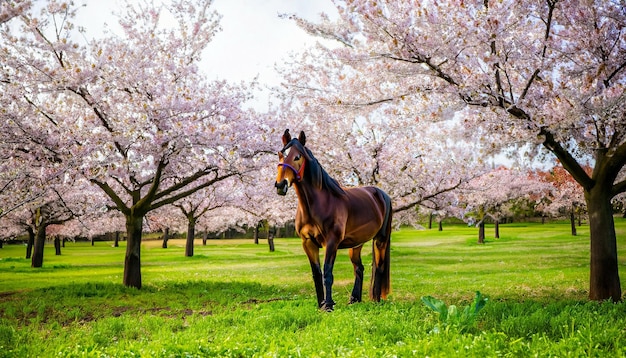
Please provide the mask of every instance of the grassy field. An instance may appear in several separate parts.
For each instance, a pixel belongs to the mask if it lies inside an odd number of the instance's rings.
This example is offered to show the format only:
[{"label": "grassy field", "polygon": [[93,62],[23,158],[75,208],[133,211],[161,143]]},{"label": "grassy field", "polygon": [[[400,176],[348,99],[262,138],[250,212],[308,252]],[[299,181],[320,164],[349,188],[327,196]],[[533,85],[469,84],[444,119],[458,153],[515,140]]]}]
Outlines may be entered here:
[{"label": "grassy field", "polygon": [[[501,239],[488,239],[493,230],[489,227],[486,245],[476,245],[476,229],[463,226],[444,226],[444,231],[403,229],[392,234],[392,293],[386,302],[346,305],[354,278],[346,250],[339,253],[335,269],[335,311],[327,314],[317,311],[309,265],[297,239],[275,239],[276,252],[270,253],[266,244],[254,245],[251,240],[212,240],[206,246],[196,245],[194,258],[184,257],[184,241],[170,240],[168,249],[162,249],[159,241],[144,241],[142,253],[143,289],[130,289],[121,285],[125,247],[114,248],[107,242],[66,244],[61,256],[55,256],[52,244],[46,247],[43,269],[31,269],[29,260],[24,259],[25,246],[9,245],[0,250],[0,357],[132,357],[192,357],[196,356],[245,357],[302,356],[306,357],[479,356],[483,357],[518,356],[592,357],[626,356],[626,304],[588,302],[589,252],[588,227],[579,227],[577,237],[570,236],[567,223],[535,224],[501,224]],[[470,320],[460,321],[441,317],[422,303],[421,296],[432,296],[462,311],[473,299],[477,290],[489,298],[486,307]],[[626,220],[616,219],[621,269],[626,261]],[[364,263],[371,263],[371,250],[365,250]]]}]

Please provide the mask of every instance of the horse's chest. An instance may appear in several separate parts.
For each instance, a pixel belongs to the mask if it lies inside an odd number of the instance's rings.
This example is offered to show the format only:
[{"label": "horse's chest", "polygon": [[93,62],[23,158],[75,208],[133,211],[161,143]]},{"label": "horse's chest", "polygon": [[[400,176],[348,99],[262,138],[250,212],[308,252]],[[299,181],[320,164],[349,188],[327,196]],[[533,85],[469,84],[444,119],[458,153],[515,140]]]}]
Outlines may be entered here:
[{"label": "horse's chest", "polygon": [[322,237],[320,231],[310,225],[305,225],[297,229],[299,236],[304,240],[308,239],[311,240],[317,244],[317,246],[323,246]]}]

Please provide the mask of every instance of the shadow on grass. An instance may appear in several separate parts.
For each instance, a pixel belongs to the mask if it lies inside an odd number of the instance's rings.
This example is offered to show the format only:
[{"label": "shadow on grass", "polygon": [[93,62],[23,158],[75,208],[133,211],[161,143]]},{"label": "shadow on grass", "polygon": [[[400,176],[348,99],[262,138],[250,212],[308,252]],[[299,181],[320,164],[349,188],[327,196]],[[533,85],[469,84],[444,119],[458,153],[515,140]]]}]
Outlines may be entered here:
[{"label": "shadow on grass", "polygon": [[192,281],[190,282],[165,282],[158,286],[147,285],[140,289],[126,287],[120,284],[108,283],[85,283],[69,284],[25,291],[5,292],[0,295],[0,317],[16,321],[21,324],[57,322],[64,326],[77,321],[87,322],[105,317],[118,317],[124,315],[135,315],[148,314],[169,317],[181,317],[195,315],[205,316],[212,315],[214,311],[244,308],[271,302],[295,300],[298,294],[290,292],[272,285],[264,285],[252,282],[228,282]]}]

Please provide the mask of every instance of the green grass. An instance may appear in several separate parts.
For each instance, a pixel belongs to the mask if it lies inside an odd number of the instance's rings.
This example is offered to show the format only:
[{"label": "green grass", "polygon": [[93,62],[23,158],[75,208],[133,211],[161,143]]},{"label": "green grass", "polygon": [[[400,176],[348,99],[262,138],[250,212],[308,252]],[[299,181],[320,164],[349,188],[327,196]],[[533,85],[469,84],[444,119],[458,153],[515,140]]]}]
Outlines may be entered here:
[{"label": "green grass", "polygon": [[[309,265],[297,239],[275,239],[276,252],[270,253],[266,244],[255,245],[249,240],[213,240],[206,247],[197,242],[194,258],[184,257],[184,240],[170,240],[168,249],[160,249],[160,241],[145,241],[142,250],[143,289],[137,290],[121,285],[125,247],[113,248],[110,243],[67,243],[60,256],[55,256],[52,245],[46,245],[43,269],[31,269],[22,245],[8,245],[0,250],[0,357],[113,357],[138,356],[153,357],[214,356],[239,357],[302,356],[306,357],[503,356],[626,356],[626,304],[588,302],[589,254],[588,227],[579,227],[577,237],[570,236],[568,223],[518,224],[501,225],[501,239],[488,238],[494,231],[490,226],[486,245],[476,244],[476,229],[463,226],[444,226],[444,231],[404,229],[392,235],[392,293],[386,302],[346,305],[354,278],[346,250],[339,253],[335,269],[334,297],[338,304],[332,314],[317,311]],[[436,313],[421,303],[421,296],[432,296],[460,307],[470,304],[477,290],[490,299],[471,327],[441,326]],[[625,267],[626,221],[616,218],[620,267]],[[371,263],[371,249],[364,250],[364,263]]]}]

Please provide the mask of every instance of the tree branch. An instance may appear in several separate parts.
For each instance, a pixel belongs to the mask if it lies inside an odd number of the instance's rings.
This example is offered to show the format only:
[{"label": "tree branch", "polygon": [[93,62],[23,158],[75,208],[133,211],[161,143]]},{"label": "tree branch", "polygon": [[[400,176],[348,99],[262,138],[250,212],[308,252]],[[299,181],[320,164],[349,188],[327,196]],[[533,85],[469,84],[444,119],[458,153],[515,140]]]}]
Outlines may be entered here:
[{"label": "tree branch", "polygon": [[626,68],[626,62],[625,62],[620,65],[603,81],[606,87],[610,87],[610,83],[613,78],[623,69]]},{"label": "tree branch", "polygon": [[116,208],[124,214],[126,215],[130,214],[130,209],[111,187],[105,182],[100,181],[95,179],[90,179],[90,181],[100,187],[112,200],[116,204]]},{"label": "tree branch", "polygon": [[626,192],[626,180],[624,180],[622,181],[617,183],[613,185],[612,192],[612,197],[613,197],[619,194]]},{"label": "tree branch", "polygon": [[[59,63],[62,68],[65,68],[65,64],[63,58],[63,52],[57,52],[53,44],[44,34],[38,26],[36,29],[35,29],[38,35],[49,45],[53,52],[55,57]],[[25,17],[23,17],[27,19],[27,22],[33,21],[31,20]]]},{"label": "tree branch", "polygon": [[452,85],[458,86],[458,83],[449,75],[442,70],[439,66],[432,63],[431,59],[425,56],[418,54],[414,55],[409,59],[399,57],[388,54],[382,54],[380,56],[386,58],[398,61],[407,62],[415,64],[424,64],[440,78]]},{"label": "tree branch", "polygon": [[[84,100],[87,105],[91,108],[96,116],[100,121],[102,125],[109,133],[113,134],[114,132],[108,121],[107,115],[97,106],[95,101],[91,96],[87,89],[83,87],[75,88],[67,87],[67,90],[77,95]],[[127,158],[127,152],[118,141],[114,140],[112,141],[119,152],[125,158]]]},{"label": "tree branch", "polygon": [[115,176],[111,175],[111,178],[117,182],[126,192],[127,194],[132,195],[132,190],[123,183],[121,179]]},{"label": "tree branch", "polygon": [[582,167],[572,155],[562,147],[560,143],[555,139],[553,134],[545,127],[542,127],[540,131],[539,136],[545,137],[542,144],[557,157],[563,166],[582,187],[586,190],[590,190],[594,186],[594,181],[585,171]]},{"label": "tree branch", "polygon": [[[626,143],[622,143],[612,154],[607,164],[608,164],[609,172],[614,173],[616,177],[621,170],[626,164]],[[625,185],[623,182],[613,185],[613,190],[614,196],[623,192],[626,190],[626,188],[624,188],[620,185]]]},{"label": "tree branch", "polygon": [[162,157],[158,164],[157,169],[153,178],[151,186],[148,191],[146,195],[133,205],[134,208],[139,210],[145,213],[149,211],[151,204],[156,198],[159,186],[161,183],[162,174],[164,169],[169,163]]},{"label": "tree branch", "polygon": [[210,186],[218,182],[239,174],[235,172],[232,172],[222,176],[218,176],[213,179],[206,182],[190,189],[175,195],[165,198],[163,198],[163,195],[158,196],[163,200],[157,202],[153,202],[150,208],[150,211],[166,205],[174,203],[176,201],[186,197],[202,189]]},{"label": "tree branch", "polygon": [[208,175],[213,173],[217,173],[218,169],[217,167],[209,167],[198,171],[192,175],[186,178],[166,189],[161,191],[155,195],[154,200],[158,200],[167,196],[178,190],[182,189],[188,185],[201,178]]},{"label": "tree branch", "polygon": [[459,180],[459,182],[454,185],[450,187],[444,188],[436,192],[419,198],[419,200],[403,205],[398,207],[394,207],[393,210],[394,213],[404,211],[412,208],[420,204],[424,201],[429,200],[439,195],[447,192],[452,191],[458,188],[463,184],[463,180]]},{"label": "tree branch", "polygon": [[[547,46],[547,42],[550,37],[552,21],[554,10],[556,6],[557,0],[546,0],[548,7],[548,14],[546,22],[546,30],[544,36],[544,45],[542,51],[542,61],[546,56]],[[528,92],[532,84],[538,77],[540,72],[538,67],[533,73],[530,78],[523,91],[519,99],[520,101],[524,99]]]},{"label": "tree branch", "polygon": [[47,113],[36,104],[29,98],[25,95],[22,97],[40,113],[54,125],[54,126],[58,126],[58,122],[54,120],[51,115]]},{"label": "tree branch", "polygon": [[534,81],[538,76],[540,72],[540,69],[536,69],[531,76],[524,89],[519,99],[520,101],[524,99],[526,96],[531,86]]}]

